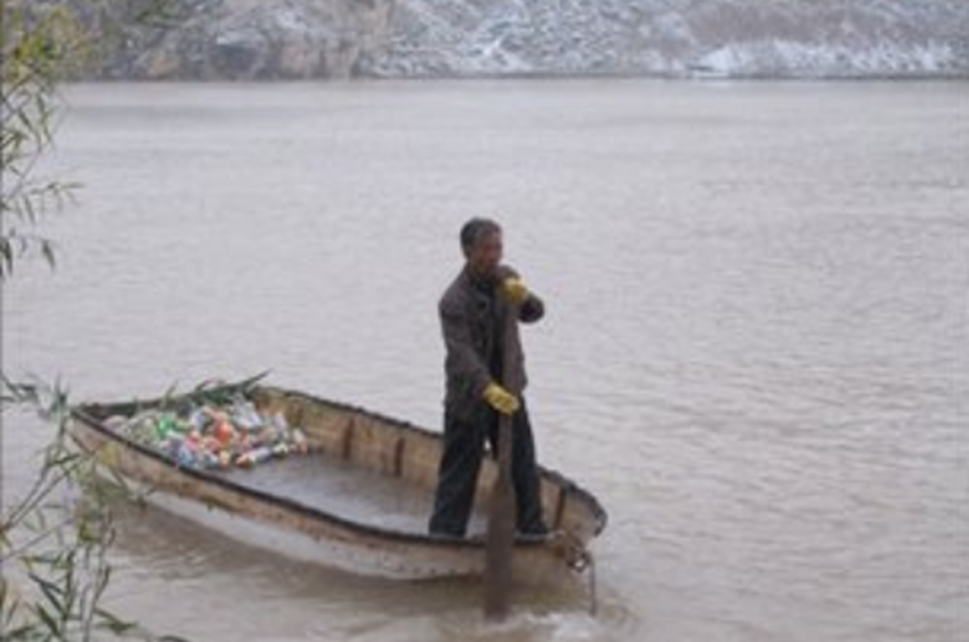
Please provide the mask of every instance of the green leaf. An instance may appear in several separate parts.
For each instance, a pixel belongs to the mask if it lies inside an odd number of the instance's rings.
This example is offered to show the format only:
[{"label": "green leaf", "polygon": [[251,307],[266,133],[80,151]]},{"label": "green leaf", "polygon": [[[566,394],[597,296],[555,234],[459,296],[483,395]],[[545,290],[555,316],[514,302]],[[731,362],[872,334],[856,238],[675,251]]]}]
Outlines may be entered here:
[{"label": "green leaf", "polygon": [[34,611],[38,616],[43,624],[56,639],[61,639],[60,636],[62,629],[59,622],[41,605],[34,605]]},{"label": "green leaf", "polygon": [[59,612],[64,612],[64,604],[65,590],[58,585],[34,573],[29,573],[28,576],[31,581],[38,586],[50,605]]},{"label": "green leaf", "polygon": [[132,630],[137,626],[135,623],[124,621],[119,618],[109,611],[98,607],[94,611],[101,621],[100,626],[109,630],[116,635],[122,635]]}]

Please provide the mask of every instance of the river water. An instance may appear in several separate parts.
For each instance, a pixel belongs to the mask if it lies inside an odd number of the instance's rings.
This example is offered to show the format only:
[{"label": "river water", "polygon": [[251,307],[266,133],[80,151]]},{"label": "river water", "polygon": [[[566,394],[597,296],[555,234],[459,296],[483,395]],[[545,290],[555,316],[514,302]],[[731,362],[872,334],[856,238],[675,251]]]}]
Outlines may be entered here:
[{"label": "river water", "polygon": [[[265,85],[82,85],[69,87],[56,156],[41,169],[83,184],[78,203],[40,228],[59,243],[58,269],[25,262],[4,289],[5,370],[63,379],[75,401],[148,396],[213,377],[236,379],[271,368],[270,381],[439,428],[443,353],[436,316],[436,300],[461,263],[456,231],[472,215],[493,215],[506,226],[506,258],[547,301],[548,317],[524,334],[531,382],[529,393],[541,460],[591,488],[611,514],[608,529],[596,542],[599,614],[591,618],[578,596],[520,595],[513,619],[498,628],[481,623],[479,587],[472,583],[398,584],[350,577],[237,545],[160,512],[121,511],[109,603],[152,629],[200,640],[503,641],[956,641],[969,639],[969,86],[964,83],[711,83],[599,80]],[[9,412],[3,429],[3,493],[8,502],[25,488],[46,430],[26,415]]]}]

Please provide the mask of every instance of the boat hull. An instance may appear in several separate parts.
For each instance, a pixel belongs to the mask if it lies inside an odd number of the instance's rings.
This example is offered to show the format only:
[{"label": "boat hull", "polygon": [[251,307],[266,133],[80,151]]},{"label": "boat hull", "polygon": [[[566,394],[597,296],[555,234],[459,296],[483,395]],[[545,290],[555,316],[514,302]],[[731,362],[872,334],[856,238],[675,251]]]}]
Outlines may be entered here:
[{"label": "boat hull", "polygon": [[[147,491],[145,500],[163,509],[184,517],[235,540],[293,558],[358,574],[405,580],[479,576],[483,573],[485,556],[481,539],[450,539],[368,525],[241,484],[211,471],[178,467],[171,458],[126,438],[111,427],[110,418],[130,416],[135,406],[128,404],[81,406],[72,414],[71,435],[83,450],[94,454],[102,465]],[[336,456],[354,465],[396,476],[426,492],[432,492],[441,445],[439,435],[359,409],[277,389],[260,388],[251,392],[261,407],[270,412],[280,412],[298,423],[308,435],[314,456]],[[559,475],[542,469],[543,491],[549,521],[557,527],[551,538],[516,542],[512,563],[514,582],[524,585],[548,585],[567,581],[587,557],[586,543],[605,526],[605,514],[593,497]],[[483,470],[477,501],[486,502],[494,471],[490,463]],[[138,409],[161,403],[156,401],[137,404]]]}]

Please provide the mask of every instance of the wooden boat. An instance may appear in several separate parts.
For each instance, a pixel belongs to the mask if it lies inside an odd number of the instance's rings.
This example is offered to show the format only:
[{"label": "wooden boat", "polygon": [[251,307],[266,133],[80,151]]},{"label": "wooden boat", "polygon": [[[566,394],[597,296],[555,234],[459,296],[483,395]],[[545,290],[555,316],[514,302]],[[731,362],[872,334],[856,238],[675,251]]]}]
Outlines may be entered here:
[{"label": "wooden boat", "polygon": [[[101,463],[137,485],[149,487],[148,501],[240,540],[293,557],[360,574],[410,580],[446,577],[476,576],[484,573],[484,537],[446,538],[426,534],[426,513],[414,516],[420,527],[402,528],[363,520],[315,505],[273,487],[259,487],[246,483],[245,475],[227,475],[223,471],[181,467],[166,454],[137,442],[116,428],[118,418],[128,418],[146,409],[159,408],[178,402],[179,396],[140,402],[82,405],[72,410],[71,436],[82,449],[95,454]],[[362,486],[371,481],[409,487],[430,506],[442,447],[440,434],[355,407],[322,399],[299,392],[252,384],[244,392],[262,413],[281,413],[291,424],[302,429],[310,448],[309,454],[273,462],[266,467],[293,467],[300,458],[310,458],[316,465],[363,470]],[[592,495],[559,473],[541,467],[541,489],[546,521],[553,530],[549,537],[516,539],[512,563],[515,584],[546,585],[564,582],[590,562],[588,543],[605,528],[607,514]],[[483,514],[496,472],[490,458],[483,464],[475,506]],[[360,487],[356,493],[366,501],[367,487]]]}]

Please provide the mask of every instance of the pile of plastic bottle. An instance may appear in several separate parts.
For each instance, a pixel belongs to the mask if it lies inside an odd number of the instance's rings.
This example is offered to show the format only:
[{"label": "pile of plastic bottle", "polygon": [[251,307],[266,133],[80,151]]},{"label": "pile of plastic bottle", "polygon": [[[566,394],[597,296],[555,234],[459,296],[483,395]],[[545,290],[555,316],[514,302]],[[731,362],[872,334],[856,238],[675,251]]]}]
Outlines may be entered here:
[{"label": "pile of plastic bottle", "polygon": [[126,434],[134,440],[169,456],[181,467],[209,469],[237,467],[248,468],[269,460],[307,451],[307,441],[304,433],[297,427],[290,426],[281,412],[270,416],[259,413],[251,401],[240,398],[225,406],[203,405],[189,408],[186,412],[148,410],[137,414],[125,422]]}]

